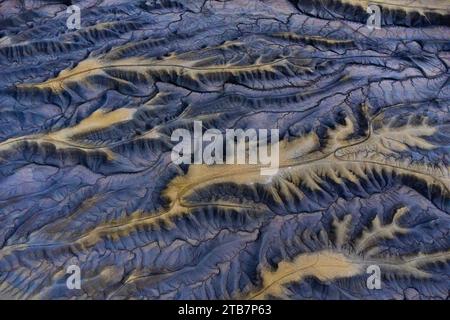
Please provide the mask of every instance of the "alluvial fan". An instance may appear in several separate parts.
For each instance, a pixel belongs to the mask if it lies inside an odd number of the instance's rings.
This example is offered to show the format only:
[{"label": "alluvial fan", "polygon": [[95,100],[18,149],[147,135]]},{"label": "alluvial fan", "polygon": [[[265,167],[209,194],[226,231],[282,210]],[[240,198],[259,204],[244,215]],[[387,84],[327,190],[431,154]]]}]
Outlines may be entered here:
[{"label": "alluvial fan", "polygon": [[[4,0],[0,7],[0,298],[29,299],[448,299],[450,286],[450,70],[450,2],[446,0],[397,0],[383,1],[329,0],[221,0],[154,0],[150,1],[104,0],[96,1]],[[279,129],[279,169],[273,175],[261,175],[261,164],[178,164],[172,161],[173,133],[180,128],[192,133],[195,121],[201,121],[203,130],[214,129],[223,134],[227,129]],[[373,14],[366,10],[371,3],[380,9],[378,28],[367,24]],[[70,269],[79,268],[80,284],[70,282]]]}]

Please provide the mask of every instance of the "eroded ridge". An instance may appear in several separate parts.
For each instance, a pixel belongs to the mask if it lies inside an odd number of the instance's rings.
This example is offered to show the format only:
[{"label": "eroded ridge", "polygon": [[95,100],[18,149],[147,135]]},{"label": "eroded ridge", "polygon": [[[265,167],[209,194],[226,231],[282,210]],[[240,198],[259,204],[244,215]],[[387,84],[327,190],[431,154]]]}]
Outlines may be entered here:
[{"label": "eroded ridge", "polygon": [[[24,2],[9,0],[0,3],[0,231],[0,298],[165,299],[448,299],[450,282],[449,153],[449,1],[371,1],[382,7],[382,29],[367,29],[366,1],[135,1],[100,1],[94,6],[80,1],[82,28],[68,31],[66,5],[49,1]],[[279,169],[274,175],[261,175],[261,164],[201,164],[177,165],[171,160],[172,134],[177,129],[193,130],[194,121],[201,121],[204,129],[279,129]],[[66,285],[68,265],[81,267],[82,289],[70,290]],[[367,287],[368,270],[374,266],[380,269],[381,289]]]}]

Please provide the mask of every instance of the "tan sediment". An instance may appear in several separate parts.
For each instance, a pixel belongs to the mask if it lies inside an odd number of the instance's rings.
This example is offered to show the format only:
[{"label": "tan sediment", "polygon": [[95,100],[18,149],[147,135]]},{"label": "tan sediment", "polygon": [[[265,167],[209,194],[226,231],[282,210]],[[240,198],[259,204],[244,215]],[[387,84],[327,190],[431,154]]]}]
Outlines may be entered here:
[{"label": "tan sediment", "polygon": [[[314,133],[289,141],[280,141],[280,167],[278,173],[272,176],[261,176],[261,165],[191,165],[185,175],[175,177],[167,186],[163,194],[169,201],[169,207],[154,213],[135,212],[132,216],[99,226],[84,236],[92,244],[92,239],[98,239],[102,236],[117,233],[124,235],[136,228],[141,228],[147,226],[154,226],[162,222],[170,224],[172,219],[178,216],[189,214],[195,207],[220,206],[220,201],[215,201],[208,203],[198,203],[187,198],[196,192],[223,183],[251,186],[258,184],[265,186],[268,192],[272,194],[275,201],[282,203],[279,192],[283,193],[284,199],[302,198],[303,194],[298,186],[303,185],[313,190],[322,190],[321,184],[326,177],[339,184],[347,180],[359,185],[361,180],[367,178],[369,172],[388,173],[415,176],[430,185],[439,185],[444,192],[448,193],[450,179],[448,173],[448,168],[434,168],[421,163],[414,164],[406,160],[396,160],[386,156],[379,158],[370,157],[367,147],[374,141],[369,138],[358,141],[348,141],[347,136],[354,131],[352,126],[348,121],[346,125],[338,127],[332,131],[331,145],[327,145],[325,149],[327,153],[317,150],[318,140]],[[395,225],[381,226],[380,221],[374,221],[373,229],[387,236],[396,232],[403,232],[402,228]],[[419,137],[410,137],[404,141],[419,147],[432,148],[431,144]],[[430,135],[434,133],[435,129],[417,130],[418,135]],[[230,201],[225,205],[245,208],[245,204]],[[401,144],[390,146],[395,154],[397,147],[401,152],[403,148]],[[366,240],[359,245],[361,251],[371,241]],[[398,212],[398,217],[403,213],[403,209]],[[397,133],[403,130],[395,129]],[[249,206],[255,205],[249,202]],[[348,147],[351,151],[346,152]]]},{"label": "tan sediment", "polygon": [[15,147],[19,143],[28,141],[38,143],[49,143],[59,149],[64,149],[73,148],[82,150],[88,152],[95,150],[105,152],[109,159],[115,158],[113,154],[107,147],[96,147],[73,139],[74,136],[106,128],[115,124],[128,121],[132,118],[136,110],[134,109],[121,108],[110,112],[106,112],[102,110],[98,110],[83,120],[77,125],[56,131],[43,134],[32,135],[8,139],[0,144],[0,152]]},{"label": "tan sediment", "polygon": [[315,277],[322,281],[329,281],[341,278],[350,277],[358,274],[362,272],[361,266],[350,260],[341,253],[329,251],[320,251],[320,252],[300,254],[292,262],[284,261],[280,262],[275,272],[267,269],[262,270],[261,275],[263,284],[261,289],[248,295],[247,299],[264,299],[270,296],[281,297],[285,295],[284,290],[284,285],[293,282],[298,282],[302,280],[306,277]]}]

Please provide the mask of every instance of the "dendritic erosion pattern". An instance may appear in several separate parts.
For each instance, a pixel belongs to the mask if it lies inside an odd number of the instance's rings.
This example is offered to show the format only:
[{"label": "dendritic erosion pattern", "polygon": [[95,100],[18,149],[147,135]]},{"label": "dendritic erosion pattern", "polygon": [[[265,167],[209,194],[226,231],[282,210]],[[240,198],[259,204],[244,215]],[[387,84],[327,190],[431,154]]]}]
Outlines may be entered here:
[{"label": "dendritic erosion pattern", "polygon": [[[131,1],[127,0],[73,1],[8,0],[0,2],[0,298],[25,299],[73,298],[78,299],[448,299],[450,282],[450,177],[449,173],[450,129],[450,40],[449,1],[374,1],[381,9],[381,29],[366,26],[368,1],[342,0]],[[181,128],[192,130],[194,121],[201,121],[205,129],[279,129],[280,168],[274,176],[261,175],[259,165],[195,164],[178,166],[171,161],[172,131]],[[73,4],[80,6],[81,29],[67,29],[67,7]],[[72,289],[67,286],[67,266],[80,266],[81,289]],[[374,266],[380,269],[380,289],[369,287],[367,271]]]}]

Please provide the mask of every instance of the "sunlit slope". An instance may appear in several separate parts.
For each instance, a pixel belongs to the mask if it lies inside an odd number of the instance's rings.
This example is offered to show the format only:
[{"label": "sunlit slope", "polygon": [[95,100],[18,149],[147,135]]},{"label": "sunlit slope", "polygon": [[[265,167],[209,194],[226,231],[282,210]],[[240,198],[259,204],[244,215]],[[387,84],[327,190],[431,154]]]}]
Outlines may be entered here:
[{"label": "sunlit slope", "polygon": [[[23,5],[19,0],[0,3],[0,298],[157,299],[448,299],[450,279],[450,177],[449,172],[450,114],[448,1],[378,1],[384,12],[382,29],[367,29],[366,1],[206,1],[154,2],[102,1],[95,7],[82,3],[82,29],[69,31],[66,27],[66,6],[52,1],[36,1]],[[179,128],[193,130],[193,121],[202,121],[204,129],[280,129],[280,169],[272,176],[261,175],[261,164],[176,165],[171,161],[172,133]],[[82,290],[68,290],[66,266],[79,265],[82,272]],[[381,290],[367,288],[367,267],[375,265],[381,269]]]}]

